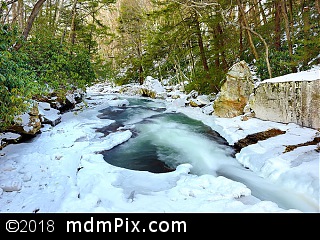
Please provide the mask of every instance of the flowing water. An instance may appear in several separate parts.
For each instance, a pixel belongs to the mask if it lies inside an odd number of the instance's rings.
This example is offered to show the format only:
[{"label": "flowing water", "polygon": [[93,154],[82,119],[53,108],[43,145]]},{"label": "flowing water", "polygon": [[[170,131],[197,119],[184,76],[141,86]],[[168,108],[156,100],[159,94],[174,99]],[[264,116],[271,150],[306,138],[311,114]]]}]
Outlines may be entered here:
[{"label": "flowing water", "polygon": [[306,212],[310,212],[319,211],[313,202],[309,201],[302,196],[292,191],[285,190],[271,182],[258,176],[251,171],[243,167],[234,157],[234,150],[219,134],[201,122],[190,118],[181,113],[166,112],[165,106],[163,102],[142,98],[128,98],[130,105],[121,107],[109,107],[100,111],[99,118],[115,119],[115,123],[96,130],[102,132],[106,135],[120,128],[125,129],[130,129],[133,133],[133,137],[126,142],[110,150],[102,152],[105,161],[113,165],[124,168],[141,171],[147,171],[155,173],[161,173],[174,170],[179,164],[186,163],[190,163],[193,167],[190,172],[197,175],[208,174],[216,176],[223,176],[236,181],[241,182],[251,189],[252,195],[262,200],[269,200],[277,203],[279,207],[286,209],[296,209]]}]

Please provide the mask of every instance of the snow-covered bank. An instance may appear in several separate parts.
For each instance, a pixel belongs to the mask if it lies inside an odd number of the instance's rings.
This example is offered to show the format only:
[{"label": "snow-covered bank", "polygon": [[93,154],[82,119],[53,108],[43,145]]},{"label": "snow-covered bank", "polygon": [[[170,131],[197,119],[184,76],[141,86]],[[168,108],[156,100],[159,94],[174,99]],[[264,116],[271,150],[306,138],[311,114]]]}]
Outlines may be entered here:
[{"label": "snow-covered bank", "polygon": [[197,113],[196,109],[186,108],[182,108],[178,110],[184,113],[190,117],[203,121],[206,125],[210,126],[222,136],[232,145],[239,140],[244,138],[248,135],[273,129],[279,129],[287,133],[247,146],[241,150],[241,152],[236,154],[236,159],[244,166],[250,169],[262,177],[270,179],[274,183],[296,191],[310,200],[314,206],[319,211],[319,166],[320,155],[316,145],[304,146],[297,148],[290,152],[285,152],[286,146],[295,145],[308,142],[319,136],[319,131],[313,129],[301,127],[295,124],[284,124],[261,120],[253,118],[242,122],[241,117],[231,118],[232,119],[217,118],[213,116],[206,116],[201,113],[199,108]]},{"label": "snow-covered bank", "polygon": [[[252,196],[249,188],[243,184],[220,176],[205,175],[199,176],[189,174],[192,164],[180,164],[174,172],[156,174],[147,172],[124,169],[107,164],[98,152],[109,149],[129,139],[132,133],[128,130],[120,130],[105,137],[95,129],[111,124],[113,120],[97,118],[99,110],[111,105],[115,106],[129,103],[125,100],[117,100],[117,94],[109,95],[107,90],[102,95],[98,85],[88,90],[88,107],[78,112],[69,112],[62,115],[61,123],[54,127],[46,126],[32,142],[10,145],[0,151],[0,212],[302,212],[297,209],[282,209],[276,203],[269,201],[262,201]],[[269,139],[247,147],[237,154],[237,160],[261,176],[289,189],[296,190],[309,201],[315,212],[319,212],[319,153],[315,151],[316,146],[301,147],[287,153],[282,153],[286,145],[301,143],[311,140],[318,134],[316,130],[302,128],[293,124],[281,124],[253,119],[242,122],[240,118],[224,119],[205,114],[200,108],[185,107],[177,104],[181,100],[166,99],[168,111],[179,111],[204,122],[220,133],[231,144],[251,133],[262,131],[271,128],[278,128],[286,131],[286,134]]]}]

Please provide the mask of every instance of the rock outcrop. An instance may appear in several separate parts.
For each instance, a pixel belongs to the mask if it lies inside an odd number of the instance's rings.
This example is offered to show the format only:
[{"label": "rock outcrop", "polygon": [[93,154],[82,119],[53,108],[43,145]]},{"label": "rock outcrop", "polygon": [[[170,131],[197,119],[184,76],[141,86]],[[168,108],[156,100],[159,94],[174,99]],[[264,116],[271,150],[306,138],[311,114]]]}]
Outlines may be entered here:
[{"label": "rock outcrop", "polygon": [[263,82],[255,89],[254,93],[250,99],[249,104],[251,108],[254,112],[256,117],[260,119],[284,123],[295,123],[302,126],[316,129],[320,129],[320,71],[319,73],[318,79],[308,81],[302,80],[304,79],[298,80],[278,82],[268,81]]},{"label": "rock outcrop", "polygon": [[7,130],[26,135],[34,135],[38,133],[40,131],[41,127],[41,121],[39,115],[38,103],[34,101],[31,106],[28,112],[26,112],[23,114],[16,117],[14,125],[8,128]]},{"label": "rock outcrop", "polygon": [[213,109],[214,107],[214,114],[219,117],[231,118],[244,114],[244,108],[247,104],[251,93],[253,92],[254,86],[254,81],[250,70],[247,64],[243,60],[233,65],[228,72],[226,77],[226,81],[221,88],[221,90],[214,102]]}]

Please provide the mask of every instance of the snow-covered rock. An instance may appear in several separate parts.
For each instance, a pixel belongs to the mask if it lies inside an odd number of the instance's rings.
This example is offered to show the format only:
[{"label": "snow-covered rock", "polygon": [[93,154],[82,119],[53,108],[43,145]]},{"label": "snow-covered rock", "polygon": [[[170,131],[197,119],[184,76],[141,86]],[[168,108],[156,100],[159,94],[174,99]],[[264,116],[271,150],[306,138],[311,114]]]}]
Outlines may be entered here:
[{"label": "snow-covered rock", "polygon": [[320,68],[317,67],[310,70],[294,74],[290,74],[275,78],[263,81],[256,87],[254,95],[250,99],[250,105],[255,114],[255,117],[265,120],[268,120],[277,122],[288,123],[292,122],[303,126],[317,129],[320,128],[320,116],[319,112],[320,100]]},{"label": "snow-covered rock", "polygon": [[50,104],[45,102],[39,102],[39,114],[41,118],[42,123],[46,124],[50,124],[51,126],[55,126],[59,123],[61,122],[61,115],[59,110],[51,108]]}]

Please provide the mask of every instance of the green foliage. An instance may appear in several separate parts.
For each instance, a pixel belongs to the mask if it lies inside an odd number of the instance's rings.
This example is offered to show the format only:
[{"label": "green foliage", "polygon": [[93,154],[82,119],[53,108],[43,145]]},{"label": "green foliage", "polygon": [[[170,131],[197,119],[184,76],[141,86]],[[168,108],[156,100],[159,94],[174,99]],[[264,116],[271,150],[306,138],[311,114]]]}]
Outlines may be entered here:
[{"label": "green foliage", "polygon": [[15,116],[21,113],[27,109],[28,105],[27,103],[37,88],[33,82],[34,78],[34,75],[28,65],[28,57],[25,53],[12,50],[13,45],[19,40],[18,31],[16,27],[11,28],[7,25],[0,25],[0,131],[11,124]]},{"label": "green foliage", "polygon": [[146,30],[145,26],[146,22],[145,15],[144,16],[145,9],[141,6],[139,1],[135,0],[130,1],[126,1],[122,2],[119,13],[117,33],[117,48],[119,52],[116,57],[115,60],[118,66],[119,66],[116,71],[118,72],[117,77],[115,80],[116,83],[127,84],[125,83],[136,82],[142,84],[145,76],[144,69],[145,71],[145,58],[144,54],[145,50],[145,39]]},{"label": "green foliage", "polygon": [[[269,55],[269,59],[271,70],[272,68],[272,77],[275,77],[287,74],[292,73],[294,65],[287,49],[283,49],[282,51],[277,51],[274,49],[272,49]],[[267,67],[266,59],[265,58],[265,54],[263,54],[257,61],[255,65],[257,69],[257,74],[260,78],[262,80],[269,79],[269,75]]]},{"label": "green foliage", "polygon": [[209,73],[203,71],[196,73],[197,78],[193,80],[188,84],[185,87],[186,92],[191,92],[189,91],[195,90],[200,94],[205,94],[218,93],[225,79],[225,72],[220,69],[216,69],[212,68],[212,69]]},{"label": "green foliage", "polygon": [[311,65],[313,65],[320,64],[320,60],[319,51],[316,51],[316,49],[320,49],[320,43],[319,36],[318,34],[314,36],[309,36],[308,38],[300,39],[298,40],[296,45],[297,45],[294,57],[294,62],[295,66],[299,66],[299,70],[302,71],[309,69]]},{"label": "green foliage", "polygon": [[28,54],[30,58],[29,64],[36,74],[36,79],[41,87],[41,94],[48,94],[52,91],[63,97],[68,91],[79,88],[83,89],[96,79],[90,60],[90,55],[86,50],[78,46],[61,45],[59,39],[52,38],[48,38],[37,36],[37,38],[32,38],[26,45],[24,49]]}]

